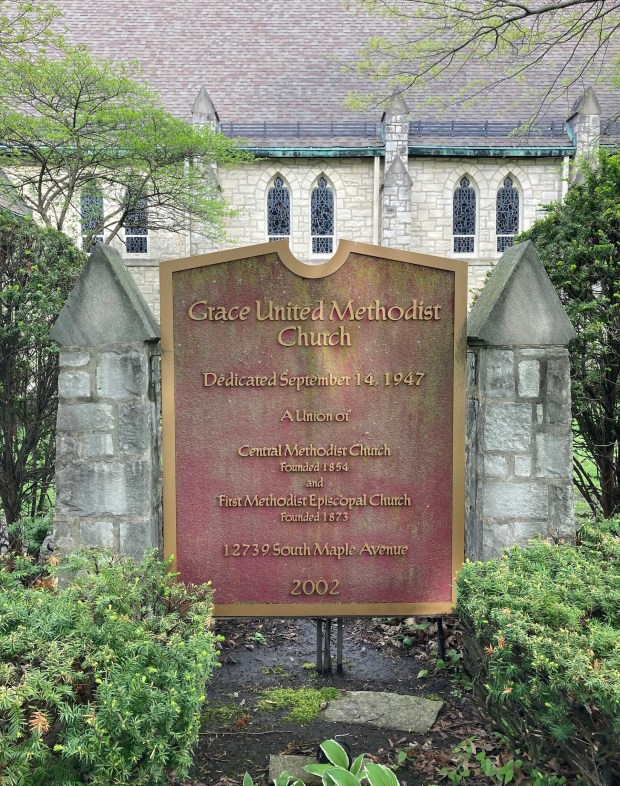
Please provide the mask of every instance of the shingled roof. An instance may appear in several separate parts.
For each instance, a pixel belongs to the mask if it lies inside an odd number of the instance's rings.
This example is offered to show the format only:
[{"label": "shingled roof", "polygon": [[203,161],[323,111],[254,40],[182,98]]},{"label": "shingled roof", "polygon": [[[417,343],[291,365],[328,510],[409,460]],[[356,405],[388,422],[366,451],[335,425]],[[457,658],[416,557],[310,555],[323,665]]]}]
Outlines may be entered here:
[{"label": "shingled roof", "polygon": [[[372,17],[339,0],[310,4],[305,0],[180,0],[168,4],[155,0],[114,0],[86,3],[81,0],[56,0],[55,4],[63,13],[70,40],[84,44],[96,56],[117,60],[135,59],[142,63],[144,75],[161,96],[168,109],[179,117],[191,119],[191,108],[202,86],[206,87],[224,128],[235,123],[243,136],[263,143],[328,145],[334,143],[368,147],[379,143],[380,105],[364,111],[349,111],[342,104],[351,90],[366,93],[379,90],[353,69],[361,46],[373,34],[396,35],[394,21]],[[556,128],[556,134],[539,130],[524,141],[504,132],[487,130],[495,123],[513,123],[528,116],[532,104],[531,89],[526,82],[510,81],[488,98],[466,107],[457,97],[464,80],[452,77],[449,83],[436,83],[407,98],[412,120],[425,123],[427,132],[413,130],[412,144],[424,143],[450,144],[449,137],[467,139],[467,144],[548,145],[568,144],[559,130],[570,113],[577,94],[589,84],[576,85],[548,108],[542,120],[545,128]],[[615,110],[619,100],[611,83],[596,84],[596,90],[607,116]],[[455,96],[449,111],[438,117],[430,102],[432,91]],[[468,79],[488,79],[494,72],[487,63],[477,63],[468,68]],[[531,80],[537,84],[554,71],[554,62],[545,62]],[[454,121],[478,124],[451,135],[446,124]],[[316,133],[318,125],[351,124],[332,134]],[[256,133],[243,132],[243,124],[262,124]],[[443,132],[432,126],[443,122]],[[496,65],[496,74],[501,74],[501,65]],[[365,131],[358,130],[365,123],[369,124]]]}]

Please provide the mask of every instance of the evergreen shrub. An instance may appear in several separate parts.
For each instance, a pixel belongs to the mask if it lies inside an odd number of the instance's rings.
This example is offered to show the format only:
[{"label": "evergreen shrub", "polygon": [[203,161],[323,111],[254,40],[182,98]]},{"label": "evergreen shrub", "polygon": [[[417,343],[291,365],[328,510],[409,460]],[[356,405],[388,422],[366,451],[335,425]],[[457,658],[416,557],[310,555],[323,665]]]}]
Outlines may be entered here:
[{"label": "evergreen shrub", "polygon": [[[60,786],[130,784],[134,786],[166,784],[171,773],[184,778],[191,762],[190,750],[197,739],[205,684],[215,664],[215,637],[210,630],[212,605],[210,585],[186,587],[167,572],[167,565],[150,555],[139,565],[109,553],[93,552],[70,557],[58,566],[41,571],[28,556],[7,555],[0,558],[0,785],[5,786]],[[62,569],[64,588],[58,588],[55,573]]]},{"label": "evergreen shrub", "polygon": [[520,748],[525,745],[535,762],[551,756],[560,747],[566,758],[574,764],[589,784],[610,786],[620,770],[620,519],[615,518],[600,526],[588,525],[581,530],[579,545],[553,545],[537,540],[525,549],[513,548],[500,558],[486,563],[467,563],[459,574],[457,612],[465,629],[465,663],[496,722]]}]

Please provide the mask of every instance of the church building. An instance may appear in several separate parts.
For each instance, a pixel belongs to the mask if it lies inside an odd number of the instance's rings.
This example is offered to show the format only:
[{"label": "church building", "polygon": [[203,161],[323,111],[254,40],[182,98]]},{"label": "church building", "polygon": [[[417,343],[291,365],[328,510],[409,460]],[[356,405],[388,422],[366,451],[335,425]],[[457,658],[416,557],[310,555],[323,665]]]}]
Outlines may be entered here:
[{"label": "church building", "polygon": [[[241,138],[254,159],[234,169],[217,173],[222,192],[237,214],[228,223],[225,247],[288,239],[293,254],[308,264],[319,264],[333,254],[341,238],[458,258],[468,265],[470,287],[479,286],[490,266],[541,213],[541,206],[562,199],[575,173],[574,161],[582,154],[592,153],[609,139],[615,99],[611,88],[575,83],[560,100],[539,109],[526,134],[522,124],[531,119],[535,82],[508,82],[485,98],[467,103],[459,99],[458,85],[439,81],[432,90],[453,92],[452,99],[436,109],[431,88],[389,97],[361,109],[345,109],[347,94],[381,90],[364,79],[355,68],[361,47],[375,32],[390,36],[393,22],[369,15],[340,0],[329,0],[312,7],[300,0],[212,0],[178,0],[170,5],[150,0],[111,0],[107,4],[58,0],[71,42],[84,44],[96,58],[139,61],[145,78],[158,91],[168,111],[195,124],[211,124],[228,136]],[[197,229],[179,234],[149,231],[134,225],[113,241],[157,316],[159,308],[158,271],[159,261],[217,250]]]}]

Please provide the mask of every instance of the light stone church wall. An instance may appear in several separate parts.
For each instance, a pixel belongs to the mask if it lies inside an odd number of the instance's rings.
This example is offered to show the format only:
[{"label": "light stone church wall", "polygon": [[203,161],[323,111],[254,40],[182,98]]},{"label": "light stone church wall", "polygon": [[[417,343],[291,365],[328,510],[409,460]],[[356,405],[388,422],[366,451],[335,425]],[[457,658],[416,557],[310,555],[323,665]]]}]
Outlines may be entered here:
[{"label": "light stone church wall", "polygon": [[312,191],[320,176],[324,176],[335,194],[335,236],[368,243],[373,243],[373,211],[379,208],[374,204],[373,189],[373,158],[344,158],[340,159],[269,159],[256,162],[235,170],[220,173],[220,179],[224,196],[239,213],[228,224],[229,247],[267,242],[267,193],[276,175],[281,176],[290,192],[291,202],[291,250],[302,262],[321,263],[327,255],[311,255],[310,204]]},{"label": "light stone church wall", "polygon": [[[561,199],[562,193],[562,160],[555,158],[542,159],[452,158],[409,158],[408,170],[412,181],[412,245],[428,253],[467,260],[469,265],[469,287],[479,287],[490,266],[500,258],[496,243],[496,195],[505,178],[510,175],[519,191],[520,201],[520,230],[527,230],[541,214],[541,205]],[[473,254],[453,254],[453,233],[452,235],[453,193],[463,175],[468,177],[477,195],[476,250]]]},{"label": "light stone church wall", "polygon": [[[219,174],[223,195],[236,211],[236,215],[228,221],[226,241],[216,244],[196,232],[176,234],[157,232],[149,234],[149,255],[122,254],[150,308],[159,316],[158,264],[160,260],[212,252],[222,248],[267,242],[267,193],[277,174],[283,178],[291,196],[291,251],[304,262],[319,263],[329,256],[311,255],[310,205],[311,192],[320,176],[326,177],[335,195],[335,236],[366,243],[381,242],[378,194],[383,178],[376,184],[374,158],[284,159],[262,159]],[[520,229],[528,229],[541,213],[541,205],[560,199],[562,195],[562,160],[558,158],[508,159],[486,158],[441,158],[420,157],[408,159],[408,171],[413,182],[411,192],[411,242],[400,246],[442,256],[463,258],[469,263],[469,288],[480,287],[490,265],[501,257],[496,248],[495,221],[497,192],[506,176],[510,175],[520,194]],[[455,255],[452,251],[452,207],[453,193],[463,175],[468,176],[477,193],[476,250],[473,254]],[[116,246],[122,252],[120,241]]]}]

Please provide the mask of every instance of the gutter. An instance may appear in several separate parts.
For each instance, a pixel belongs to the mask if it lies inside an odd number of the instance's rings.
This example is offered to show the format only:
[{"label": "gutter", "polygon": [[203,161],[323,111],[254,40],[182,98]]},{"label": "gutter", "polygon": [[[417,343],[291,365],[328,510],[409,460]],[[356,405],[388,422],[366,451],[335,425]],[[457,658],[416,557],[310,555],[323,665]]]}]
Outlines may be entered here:
[{"label": "gutter", "polygon": [[[576,148],[572,146],[509,147],[469,146],[426,146],[408,145],[408,157],[455,157],[508,158],[521,157],[533,158],[546,157],[561,158],[575,155]],[[352,158],[385,157],[385,147],[259,147],[249,146],[242,149],[260,158]]]},{"label": "gutter", "polygon": [[523,157],[560,157],[575,155],[575,146],[566,147],[546,146],[520,146],[516,147],[504,146],[500,147],[478,146],[410,146],[408,149],[410,157],[423,156],[444,157],[488,157],[493,158],[498,157],[502,158]]},{"label": "gutter", "polygon": [[242,149],[259,157],[264,158],[349,158],[353,157],[358,158],[383,156],[385,152],[384,147],[256,147],[244,146]]}]

